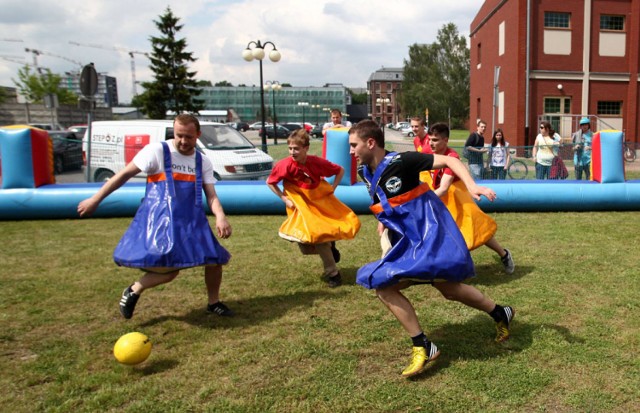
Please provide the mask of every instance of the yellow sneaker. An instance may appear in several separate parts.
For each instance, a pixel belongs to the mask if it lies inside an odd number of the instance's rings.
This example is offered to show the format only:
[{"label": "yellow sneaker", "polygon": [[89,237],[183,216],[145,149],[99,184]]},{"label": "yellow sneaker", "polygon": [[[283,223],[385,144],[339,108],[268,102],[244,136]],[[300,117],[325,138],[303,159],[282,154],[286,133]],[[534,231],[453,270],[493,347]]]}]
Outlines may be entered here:
[{"label": "yellow sneaker", "polygon": [[402,377],[410,377],[418,374],[422,372],[427,363],[437,359],[440,353],[437,347],[434,343],[429,342],[428,348],[422,347],[412,347],[412,357],[410,365],[402,372]]},{"label": "yellow sneaker", "polygon": [[507,318],[505,321],[501,321],[496,324],[496,329],[497,333],[495,341],[499,343],[508,340],[510,336],[509,327],[510,327],[510,323],[513,319],[515,315],[515,309],[508,306],[503,308]]}]

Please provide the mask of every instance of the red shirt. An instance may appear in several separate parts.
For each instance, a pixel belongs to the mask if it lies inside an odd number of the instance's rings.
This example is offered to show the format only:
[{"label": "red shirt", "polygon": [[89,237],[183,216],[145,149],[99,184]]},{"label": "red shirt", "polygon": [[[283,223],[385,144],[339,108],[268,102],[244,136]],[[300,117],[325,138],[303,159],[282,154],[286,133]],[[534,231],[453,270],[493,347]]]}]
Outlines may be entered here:
[{"label": "red shirt", "polygon": [[[433,189],[439,188],[441,180],[444,175],[449,175],[454,177],[454,182],[459,179],[450,168],[444,168],[442,169],[431,170],[431,174],[433,182]],[[460,158],[457,152],[451,148],[447,148],[443,155],[446,156],[450,156],[455,158],[460,160]]]},{"label": "red shirt", "polygon": [[267,184],[276,184],[283,180],[286,180],[302,188],[313,189],[317,187],[323,178],[333,176],[339,173],[341,169],[340,166],[320,157],[312,155],[308,155],[304,164],[295,161],[292,157],[288,157],[279,161],[273,168],[271,173],[267,180]]},{"label": "red shirt", "polygon": [[430,139],[428,134],[425,134],[425,136],[422,140],[417,136],[415,137],[413,142],[415,148],[417,152],[420,152],[429,154],[433,154],[433,152],[430,146]]}]

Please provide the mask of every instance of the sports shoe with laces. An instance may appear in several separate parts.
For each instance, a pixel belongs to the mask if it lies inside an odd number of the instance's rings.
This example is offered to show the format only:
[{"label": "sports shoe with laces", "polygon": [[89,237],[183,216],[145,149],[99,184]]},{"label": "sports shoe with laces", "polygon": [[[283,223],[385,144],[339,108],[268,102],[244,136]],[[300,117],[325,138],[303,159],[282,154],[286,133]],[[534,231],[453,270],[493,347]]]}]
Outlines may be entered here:
[{"label": "sports shoe with laces", "polygon": [[509,339],[510,335],[509,329],[510,323],[513,319],[515,315],[515,311],[512,307],[506,306],[504,309],[506,320],[504,320],[497,322],[496,327],[497,333],[495,341],[499,343],[505,341]]},{"label": "sports shoe with laces", "polygon": [[514,272],[515,268],[515,264],[513,260],[512,256],[509,250],[505,249],[506,254],[504,255],[506,256],[501,257],[501,261],[507,274],[511,274]]},{"label": "sports shoe with laces", "polygon": [[326,278],[327,284],[330,288],[334,288],[338,287],[343,284],[342,283],[341,274],[338,272],[336,275],[332,276],[327,276]]},{"label": "sports shoe with laces", "polygon": [[134,293],[130,286],[125,288],[122,295],[121,300],[120,298],[119,308],[122,315],[125,319],[131,319],[133,315],[135,308],[137,302],[139,298],[139,295]]},{"label": "sports shoe with laces", "polygon": [[335,245],[335,241],[332,241],[331,244],[331,249],[332,253],[335,263],[339,263],[341,259],[341,255],[339,250],[337,249]]},{"label": "sports shoe with laces", "polygon": [[406,367],[402,373],[402,377],[411,377],[422,372],[427,363],[433,361],[439,357],[440,352],[435,344],[431,342],[429,342],[426,347],[412,347],[412,351],[411,362],[407,368]]},{"label": "sports shoe with laces", "polygon": [[216,314],[220,316],[229,317],[235,316],[235,312],[229,308],[223,303],[220,301],[214,304],[208,304],[207,308],[207,312],[210,313]]}]

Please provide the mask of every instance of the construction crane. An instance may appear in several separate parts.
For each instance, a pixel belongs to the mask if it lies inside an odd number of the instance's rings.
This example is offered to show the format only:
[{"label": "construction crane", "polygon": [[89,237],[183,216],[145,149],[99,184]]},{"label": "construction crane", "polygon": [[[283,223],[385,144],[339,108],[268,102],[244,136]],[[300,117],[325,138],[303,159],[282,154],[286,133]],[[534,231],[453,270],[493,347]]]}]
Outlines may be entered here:
[{"label": "construction crane", "polygon": [[[0,59],[2,59],[11,62],[17,63],[25,66],[24,57],[21,56],[7,55],[0,55]],[[25,65],[28,66],[30,65]]]},{"label": "construction crane", "polygon": [[41,55],[45,55],[54,57],[62,59],[68,61],[77,65],[82,68],[82,63],[78,61],[62,56],[47,52],[39,50],[29,48],[25,48],[25,52],[29,52],[33,54],[33,63],[36,68],[38,68],[37,56]]},{"label": "construction crane", "polygon": [[112,50],[126,53],[130,56],[130,60],[132,81],[132,92],[134,97],[137,96],[137,86],[135,71],[135,61],[134,54],[140,54],[149,57],[148,53],[119,47],[111,46],[107,46],[96,44],[84,44],[72,41],[68,42],[73,45],[80,46],[98,48],[108,50]]}]

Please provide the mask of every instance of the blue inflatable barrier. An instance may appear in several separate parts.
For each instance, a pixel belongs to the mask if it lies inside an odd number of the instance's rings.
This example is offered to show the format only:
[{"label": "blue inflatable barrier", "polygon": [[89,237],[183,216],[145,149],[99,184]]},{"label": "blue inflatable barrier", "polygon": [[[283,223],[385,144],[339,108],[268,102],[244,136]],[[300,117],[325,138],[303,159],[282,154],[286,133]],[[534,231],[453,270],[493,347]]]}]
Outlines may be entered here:
[{"label": "blue inflatable barrier", "polygon": [[[619,182],[620,172],[624,168],[621,149],[617,146],[612,150],[603,144],[601,160],[602,176],[617,182],[601,183],[590,181],[515,181],[484,181],[480,184],[493,188],[498,197],[493,203],[483,199],[477,203],[485,212],[578,211],[640,210],[640,181]],[[77,209],[78,203],[96,193],[103,183],[65,184],[51,184],[34,187],[33,175],[29,175],[24,188],[0,189],[0,220],[78,218]],[[251,181],[237,182],[223,181],[216,184],[216,191],[227,214],[285,214],[285,206],[269,189],[264,181]],[[94,216],[99,217],[133,216],[144,197],[145,183],[128,183],[110,195],[100,204]],[[351,185],[339,185],[335,192],[336,196],[358,214],[369,214],[370,199],[363,183]],[[26,150],[31,148],[31,142],[27,139],[15,140],[13,133],[0,134],[0,146],[2,150],[2,172],[13,176],[20,165],[15,162],[26,162],[18,156],[11,156],[18,148],[16,142],[23,142]],[[343,167],[351,169],[351,157],[345,152],[333,154],[333,162],[340,158],[344,163]],[[608,132],[606,138],[618,142],[619,136]],[[344,134],[337,133],[336,137],[344,147]],[[598,149],[594,148],[594,156],[598,157]]]}]

